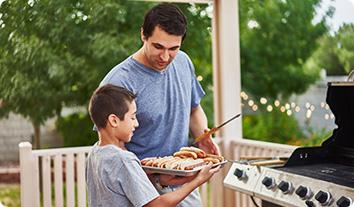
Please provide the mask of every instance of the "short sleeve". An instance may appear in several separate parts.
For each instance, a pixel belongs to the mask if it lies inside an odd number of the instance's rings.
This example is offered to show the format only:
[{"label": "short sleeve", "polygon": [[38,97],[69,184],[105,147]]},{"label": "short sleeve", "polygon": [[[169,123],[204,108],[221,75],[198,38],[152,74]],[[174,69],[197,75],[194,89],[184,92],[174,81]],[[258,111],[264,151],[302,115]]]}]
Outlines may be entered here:
[{"label": "short sleeve", "polygon": [[120,172],[121,174],[119,177],[121,178],[120,182],[123,190],[126,196],[132,204],[136,207],[140,207],[145,205],[151,201],[159,196],[159,194],[150,181],[137,160],[129,159],[124,162]]},{"label": "short sleeve", "polygon": [[200,84],[195,77],[193,77],[192,84],[192,92],[191,107],[193,108],[197,107],[200,103],[201,99],[204,97],[205,93]]},{"label": "short sleeve", "polygon": [[205,96],[205,93],[201,85],[197,79],[195,73],[195,69],[193,64],[190,58],[185,54],[186,58],[187,58],[189,67],[190,69],[192,81],[191,84],[191,108],[193,108],[197,107],[200,103],[201,99]]}]

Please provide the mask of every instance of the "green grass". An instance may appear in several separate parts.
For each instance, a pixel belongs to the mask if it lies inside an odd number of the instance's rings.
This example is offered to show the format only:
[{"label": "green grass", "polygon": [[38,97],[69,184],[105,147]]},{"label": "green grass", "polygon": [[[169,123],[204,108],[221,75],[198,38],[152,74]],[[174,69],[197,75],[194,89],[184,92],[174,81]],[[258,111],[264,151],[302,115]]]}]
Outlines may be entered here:
[{"label": "green grass", "polygon": [[20,207],[20,185],[18,184],[0,184],[0,203],[7,207]]}]

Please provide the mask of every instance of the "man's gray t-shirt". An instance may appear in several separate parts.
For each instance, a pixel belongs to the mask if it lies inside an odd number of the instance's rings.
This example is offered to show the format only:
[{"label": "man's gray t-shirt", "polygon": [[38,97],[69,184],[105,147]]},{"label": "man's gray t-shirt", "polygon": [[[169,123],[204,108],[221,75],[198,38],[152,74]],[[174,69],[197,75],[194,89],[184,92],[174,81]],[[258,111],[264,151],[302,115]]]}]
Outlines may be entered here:
[{"label": "man's gray t-shirt", "polygon": [[124,206],[131,207],[129,206],[139,207],[143,206],[159,196],[159,194],[154,187],[143,170],[137,157],[132,153],[128,151],[125,151],[113,145],[98,146],[96,143],[92,149],[87,159],[86,174],[88,193],[88,198],[89,206],[95,207],[100,206],[104,207],[109,206]]},{"label": "man's gray t-shirt", "polygon": [[200,104],[200,100],[205,94],[195,75],[194,67],[189,57],[184,52],[179,51],[175,58],[167,67],[164,71],[157,71],[146,67],[130,57],[125,60],[111,70],[102,81],[100,85],[111,84],[125,87],[137,94],[136,102],[137,104],[137,118],[139,122],[139,126],[135,131],[133,136],[131,142],[126,144],[127,149],[137,155],[139,159],[155,156],[166,156],[171,155],[182,147],[187,146],[188,142],[189,128],[191,109],[196,107]]}]

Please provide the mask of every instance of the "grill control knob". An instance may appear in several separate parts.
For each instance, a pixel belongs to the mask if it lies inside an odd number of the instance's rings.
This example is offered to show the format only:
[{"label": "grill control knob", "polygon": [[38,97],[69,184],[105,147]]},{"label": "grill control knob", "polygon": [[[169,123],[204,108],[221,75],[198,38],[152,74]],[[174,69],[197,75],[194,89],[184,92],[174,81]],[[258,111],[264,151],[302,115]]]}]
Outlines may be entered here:
[{"label": "grill control knob", "polygon": [[282,181],[278,184],[278,188],[285,194],[291,193],[293,189],[291,182],[286,181]]},{"label": "grill control knob", "polygon": [[301,185],[296,189],[295,193],[303,200],[311,198],[312,196],[312,192],[309,187],[305,187]]},{"label": "grill control knob", "polygon": [[234,172],[234,174],[239,180],[243,180],[247,178],[247,176],[244,170],[237,168],[236,169]]},{"label": "grill control knob", "polygon": [[271,177],[266,177],[262,180],[262,184],[268,189],[271,189],[275,187],[276,186],[275,179]]},{"label": "grill control knob", "polygon": [[305,202],[305,203],[307,207],[315,207],[316,206],[312,201],[308,200]]},{"label": "grill control knob", "polygon": [[315,199],[323,206],[325,206],[331,203],[332,199],[331,194],[328,192],[320,191],[315,195]]},{"label": "grill control knob", "polygon": [[348,207],[352,205],[353,203],[352,199],[348,197],[342,196],[336,203],[338,207]]}]

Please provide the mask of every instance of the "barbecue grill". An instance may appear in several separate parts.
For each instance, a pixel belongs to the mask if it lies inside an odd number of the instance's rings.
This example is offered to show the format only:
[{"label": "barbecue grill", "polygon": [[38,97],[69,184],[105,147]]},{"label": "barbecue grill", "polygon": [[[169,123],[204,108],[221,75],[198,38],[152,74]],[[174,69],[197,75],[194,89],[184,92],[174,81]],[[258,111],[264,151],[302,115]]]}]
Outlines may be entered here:
[{"label": "barbecue grill", "polygon": [[284,164],[278,164],[271,166],[265,166],[253,165],[255,161],[241,161],[233,163],[227,175],[224,180],[224,185],[227,187],[261,199],[263,207],[278,206],[301,207],[331,206],[334,207],[354,207],[354,102],[354,82],[329,82],[326,101],[334,115],[337,128],[333,130],[332,136],[325,141],[318,147],[302,147],[295,150]]}]

